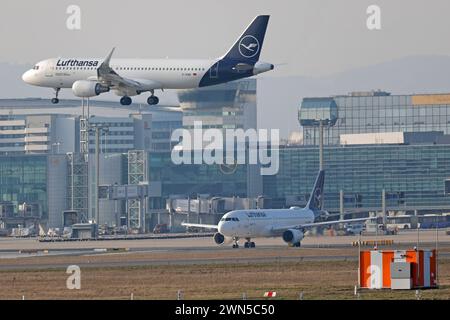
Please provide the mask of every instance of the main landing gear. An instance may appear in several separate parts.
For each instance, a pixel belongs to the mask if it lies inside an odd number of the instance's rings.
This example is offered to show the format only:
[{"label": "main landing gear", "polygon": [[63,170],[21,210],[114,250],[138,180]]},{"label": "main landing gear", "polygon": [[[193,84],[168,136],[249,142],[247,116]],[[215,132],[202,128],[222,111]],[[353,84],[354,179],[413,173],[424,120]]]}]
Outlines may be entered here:
[{"label": "main landing gear", "polygon": [[52,98],[51,101],[52,104],[58,104],[59,102],[58,96],[59,92],[62,89],[60,88],[55,88],[55,98]]},{"label": "main landing gear", "polygon": [[156,96],[152,95],[148,97],[147,102],[150,105],[157,105],[159,102],[159,98]]},{"label": "main landing gear", "polygon": [[125,105],[127,106],[131,104],[132,103],[132,99],[128,96],[124,96],[120,99],[120,103],[121,105]]},{"label": "main landing gear", "polygon": [[159,103],[159,99],[158,97],[154,95],[154,90],[150,90],[151,95],[148,97],[147,102],[150,105],[157,105]]},{"label": "main landing gear", "polygon": [[255,246],[255,242],[252,242],[250,238],[246,238],[247,241],[245,242],[244,247],[247,248],[255,248],[256,244]]},{"label": "main landing gear", "polygon": [[[157,105],[159,102],[159,98],[153,95],[152,95],[148,97],[147,102],[150,105]],[[127,106],[131,104],[132,103],[132,99],[128,96],[123,96],[120,100],[120,104],[123,105]]]},{"label": "main landing gear", "polygon": [[[252,242],[250,238],[246,238],[247,241],[244,244],[244,248],[254,248],[256,247],[255,242]],[[232,247],[235,248],[239,248],[239,246],[238,242],[239,238],[236,237],[232,239],[234,242]]]}]

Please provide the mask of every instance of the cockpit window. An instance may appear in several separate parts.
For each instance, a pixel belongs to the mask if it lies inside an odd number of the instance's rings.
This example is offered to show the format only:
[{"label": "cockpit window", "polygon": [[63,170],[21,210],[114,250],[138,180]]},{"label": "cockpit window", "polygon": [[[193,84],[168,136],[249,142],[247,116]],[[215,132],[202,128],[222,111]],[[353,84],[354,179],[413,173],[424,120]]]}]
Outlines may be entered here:
[{"label": "cockpit window", "polygon": [[33,67],[33,70],[39,70],[39,66],[37,65]]},{"label": "cockpit window", "polygon": [[239,221],[239,219],[235,217],[231,217],[231,218],[229,217],[227,218],[223,218],[219,221]]}]

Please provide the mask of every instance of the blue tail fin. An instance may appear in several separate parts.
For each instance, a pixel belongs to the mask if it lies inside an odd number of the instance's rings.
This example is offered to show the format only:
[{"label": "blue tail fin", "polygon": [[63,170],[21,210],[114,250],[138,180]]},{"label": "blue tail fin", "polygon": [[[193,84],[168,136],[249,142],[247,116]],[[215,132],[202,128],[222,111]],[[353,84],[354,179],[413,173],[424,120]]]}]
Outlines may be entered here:
[{"label": "blue tail fin", "polygon": [[258,61],[262,47],[266,31],[269,19],[269,15],[261,15],[256,17],[239,38],[228,52],[223,58],[227,59],[227,58],[241,61],[254,64]]},{"label": "blue tail fin", "polygon": [[322,210],[323,204],[323,191],[325,175],[325,170],[318,171],[319,172],[315,182],[314,186],[307,203],[306,208],[310,209],[314,211],[318,211]]}]

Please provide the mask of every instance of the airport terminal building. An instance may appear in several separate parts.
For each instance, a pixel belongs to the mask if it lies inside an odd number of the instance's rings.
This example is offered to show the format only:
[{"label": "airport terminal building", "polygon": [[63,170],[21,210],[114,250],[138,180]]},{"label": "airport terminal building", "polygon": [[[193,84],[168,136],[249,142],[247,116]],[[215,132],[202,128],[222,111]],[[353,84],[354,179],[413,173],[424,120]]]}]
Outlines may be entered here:
[{"label": "airport terminal building", "polygon": [[289,197],[298,196],[303,200],[308,194],[314,178],[311,172],[316,172],[319,167],[319,127],[310,120],[325,117],[332,122],[324,124],[324,168],[326,172],[325,195],[325,207],[332,211],[340,211],[341,196],[346,211],[376,211],[382,209],[382,196],[384,191],[387,210],[412,212],[448,212],[450,205],[450,94],[424,95],[392,95],[386,92],[375,91],[373,92],[355,92],[346,96],[307,98],[303,99],[298,115],[303,132],[303,145],[282,147],[280,151],[280,170],[277,176],[264,177],[264,194],[273,197]]},{"label": "airport terminal building", "polygon": [[[170,139],[172,131],[181,128],[192,130],[194,121],[202,121],[203,127],[223,130],[229,128],[256,128],[257,100],[256,80],[249,79],[208,88],[182,91],[179,95],[180,105],[155,107],[146,111],[135,105],[125,107],[109,102],[91,102],[90,123],[108,128],[99,135],[100,163],[99,186],[145,185],[149,187],[144,200],[102,197],[98,202],[100,223],[110,226],[127,225],[151,230],[155,224],[164,223],[179,227],[181,221],[215,223],[225,211],[242,208],[278,208],[305,204],[319,168],[319,130],[316,119],[329,119],[324,123],[325,208],[331,212],[339,212],[342,204],[346,212],[382,211],[384,197],[386,210],[407,213],[450,212],[450,95],[393,95],[382,91],[352,93],[345,96],[304,98],[296,111],[303,136],[302,143],[281,145],[279,173],[271,176],[260,176],[259,166],[241,165],[172,164],[171,149],[176,143]],[[50,227],[63,227],[63,212],[69,210],[77,211],[87,221],[97,214],[96,186],[95,137],[93,130],[87,136],[88,154],[81,153],[82,121],[79,100],[64,101],[57,108],[40,99],[0,100],[0,228],[40,221]]]},{"label": "airport terminal building", "polygon": [[[20,225],[25,226],[40,220],[50,228],[63,228],[63,212],[67,210],[75,210],[87,221],[95,215],[95,193],[95,130],[87,131],[87,154],[80,153],[82,135],[83,119],[81,103],[76,100],[64,100],[57,106],[51,105],[49,101],[41,99],[0,99],[0,228]],[[163,106],[142,110],[141,106],[133,105],[125,108],[113,102],[91,101],[88,117],[92,127],[101,126],[102,130],[99,137],[100,167],[100,184],[128,184],[127,156],[129,150],[141,150],[154,153],[171,151],[170,133],[175,129],[182,127],[182,114],[176,106]],[[100,201],[100,220],[109,225],[117,225],[119,215],[123,215],[125,204],[118,204],[111,201]]]},{"label": "airport terminal building", "polygon": [[[256,127],[256,79],[251,79],[202,89],[181,91],[179,96],[180,106],[154,106],[147,111],[136,105],[125,107],[110,102],[90,101],[89,126],[102,128],[99,138],[99,186],[121,186],[141,184],[148,184],[151,191],[146,196],[146,203],[142,204],[135,199],[124,199],[116,200],[101,198],[98,203],[100,224],[140,226],[138,212],[145,211],[146,228],[150,229],[161,217],[153,219],[153,214],[167,213],[167,203],[171,199],[179,199],[218,196],[244,198],[250,195],[256,196],[262,193],[262,180],[256,167],[244,165],[233,166],[205,165],[174,165],[171,160],[172,146],[177,143],[170,140],[172,132],[180,128],[191,129],[194,120],[202,121],[203,127],[220,129],[237,128],[247,129]],[[95,130],[87,130],[87,154],[82,154],[83,124],[80,102],[73,100],[63,101],[56,107],[41,99],[0,100],[1,126],[20,135],[20,141],[9,142],[10,137],[0,134],[0,145],[4,142],[5,150],[0,155],[0,224],[9,227],[20,224],[25,225],[40,220],[50,228],[60,228],[64,226],[63,212],[70,210],[78,212],[83,221],[91,220],[97,213],[96,187]],[[39,150],[26,147],[26,143],[32,143],[28,135],[37,130],[43,132]],[[26,219],[20,208],[24,203],[35,208],[33,219]],[[211,217],[213,222],[218,217]]]}]

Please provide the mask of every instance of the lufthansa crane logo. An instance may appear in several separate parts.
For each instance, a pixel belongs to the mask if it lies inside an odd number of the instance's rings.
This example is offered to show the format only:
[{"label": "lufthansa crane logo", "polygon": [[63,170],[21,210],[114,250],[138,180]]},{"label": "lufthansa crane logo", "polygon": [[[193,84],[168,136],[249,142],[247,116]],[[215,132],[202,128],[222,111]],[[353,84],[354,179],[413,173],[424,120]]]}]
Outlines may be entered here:
[{"label": "lufthansa crane logo", "polygon": [[260,47],[259,42],[254,36],[250,35],[245,35],[239,42],[239,51],[242,56],[247,58],[251,58],[257,55],[259,51]]},{"label": "lufthansa crane logo", "polygon": [[316,206],[320,208],[321,202],[321,189],[319,188],[317,188],[314,195],[314,202]]}]

